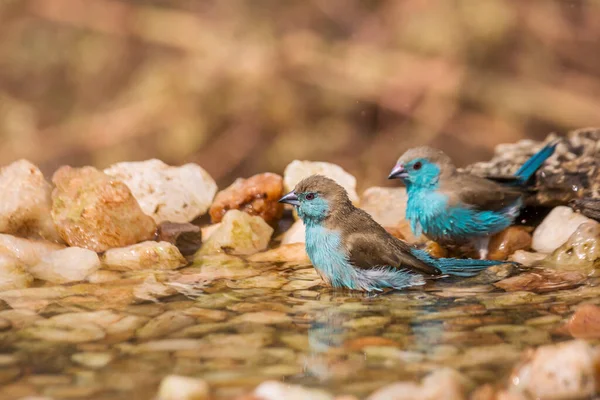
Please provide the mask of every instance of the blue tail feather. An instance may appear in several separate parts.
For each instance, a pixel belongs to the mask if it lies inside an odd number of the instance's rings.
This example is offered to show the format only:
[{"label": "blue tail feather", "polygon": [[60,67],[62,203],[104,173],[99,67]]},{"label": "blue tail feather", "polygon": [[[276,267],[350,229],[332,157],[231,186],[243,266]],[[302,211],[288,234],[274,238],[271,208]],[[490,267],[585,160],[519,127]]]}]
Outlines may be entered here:
[{"label": "blue tail feather", "polygon": [[423,250],[412,249],[411,251],[413,255],[422,261],[435,266],[437,268],[444,274],[460,277],[472,277],[488,267],[513,262],[492,260],[467,259],[445,258],[435,258],[431,256]]},{"label": "blue tail feather", "polygon": [[542,165],[554,152],[556,147],[559,142],[560,141],[556,140],[547,145],[535,154],[523,164],[515,174],[515,176],[520,184],[525,184],[537,171]]}]

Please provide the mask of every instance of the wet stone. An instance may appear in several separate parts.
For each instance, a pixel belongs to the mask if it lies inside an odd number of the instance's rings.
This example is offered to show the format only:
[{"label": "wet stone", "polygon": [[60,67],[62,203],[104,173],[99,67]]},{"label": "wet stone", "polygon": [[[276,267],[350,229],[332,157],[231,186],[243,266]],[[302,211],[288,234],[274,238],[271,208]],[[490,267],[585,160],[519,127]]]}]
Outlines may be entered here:
[{"label": "wet stone", "polygon": [[187,264],[186,260],[179,251],[173,244],[166,242],[145,241],[131,246],[111,249],[105,252],[102,261],[106,269],[117,271],[129,271],[147,269],[176,269]]},{"label": "wet stone", "polygon": [[493,236],[490,241],[488,248],[489,252],[488,258],[494,260],[505,260],[516,251],[521,250],[528,250],[531,246],[532,240],[531,235],[525,227],[512,226]]},{"label": "wet stone", "polygon": [[217,194],[209,211],[212,223],[220,223],[227,211],[233,209],[242,211],[254,216],[259,216],[272,226],[276,224],[281,217],[283,212],[283,204],[277,202],[283,194],[283,180],[281,176],[270,173],[265,173],[253,176],[247,179],[238,178],[234,183]]},{"label": "wet stone", "polygon": [[592,221],[580,225],[573,233],[564,244],[554,251],[545,261],[554,268],[567,269],[586,270],[590,271],[600,259],[600,223]]},{"label": "wet stone", "polygon": [[125,184],[104,174],[92,167],[76,168],[65,166],[56,171],[53,177],[53,181],[56,186],[52,194],[53,203],[52,210],[52,217],[56,227],[62,239],[71,246],[76,246],[100,252],[116,247],[122,247],[153,238],[157,227],[153,220],[142,211],[138,203]]},{"label": "wet stone", "polygon": [[551,253],[566,242],[582,223],[593,221],[588,218],[580,214],[574,212],[570,207],[560,206],[554,208],[534,232],[532,242],[532,248],[537,251],[543,253]]},{"label": "wet stone", "polygon": [[581,339],[596,339],[600,338],[600,307],[593,304],[582,304],[576,308],[575,312],[567,323],[566,327],[568,331],[573,337]]},{"label": "wet stone", "polygon": [[199,227],[190,223],[178,223],[165,221],[158,225],[157,236],[157,240],[167,242],[175,245],[184,256],[193,254],[200,248],[202,241],[202,231]]}]

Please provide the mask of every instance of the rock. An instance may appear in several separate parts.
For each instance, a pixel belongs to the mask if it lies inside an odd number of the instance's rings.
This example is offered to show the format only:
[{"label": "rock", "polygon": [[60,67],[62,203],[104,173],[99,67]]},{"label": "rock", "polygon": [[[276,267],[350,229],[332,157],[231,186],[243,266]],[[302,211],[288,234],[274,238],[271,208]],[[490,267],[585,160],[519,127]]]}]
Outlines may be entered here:
[{"label": "rock", "polygon": [[305,243],[305,228],[304,223],[300,220],[296,220],[292,225],[283,235],[281,242],[282,245],[286,245],[294,243]]},{"label": "rock", "polygon": [[105,352],[83,352],[81,353],[76,353],[71,356],[72,361],[80,365],[90,368],[95,369],[99,369],[104,367],[110,363],[114,357],[111,353]]},{"label": "rock", "polygon": [[0,172],[0,232],[24,236],[32,236],[58,242],[60,238],[55,228],[50,214],[51,204],[51,186],[45,179],[42,173],[34,164],[22,159],[2,168]]},{"label": "rock", "polygon": [[157,400],[205,400],[209,399],[209,388],[207,383],[201,379],[176,375],[168,375],[161,381],[157,396]]},{"label": "rock", "polygon": [[359,351],[367,347],[401,347],[401,344],[393,340],[387,338],[375,336],[365,336],[348,340],[344,342],[344,347],[352,351]]},{"label": "rock", "polygon": [[179,167],[169,166],[156,158],[141,162],[124,162],[115,164],[103,171],[106,173],[122,181],[128,186],[139,203],[143,211],[154,219],[156,223],[167,221],[183,223],[189,222],[206,213],[217,191],[217,185],[207,172],[196,164],[189,163]]},{"label": "rock", "polygon": [[96,284],[109,282],[114,281],[121,279],[121,273],[115,271],[99,270],[87,276],[86,280],[90,283],[94,283]]},{"label": "rock", "polygon": [[533,398],[544,400],[566,400],[592,397],[596,392],[596,372],[595,351],[590,345],[581,340],[576,340],[553,345],[542,346],[533,351],[525,362],[515,369],[510,380],[518,391],[529,393]]},{"label": "rock", "polygon": [[213,224],[206,226],[202,227],[201,229],[203,241],[207,241],[210,236],[221,226],[221,222],[217,224]]},{"label": "rock", "polygon": [[[527,201],[533,204],[545,206],[565,205],[571,200],[579,198],[600,198],[600,174],[596,173],[600,170],[600,128],[584,128],[567,133],[567,137],[559,138],[559,143],[554,153],[537,172],[535,178],[535,194]],[[479,175],[513,175],[523,163],[544,145],[556,139],[556,135],[552,134],[548,136],[543,143],[529,140],[523,140],[514,144],[504,144],[496,147],[494,158],[488,162],[475,164],[466,168],[470,171]]]},{"label": "rock", "polygon": [[122,247],[153,238],[156,230],[156,225],[152,219],[143,213],[139,205],[125,184],[110,177],[92,167],[74,168],[63,166],[54,174],[53,181],[56,186],[52,195],[53,201],[52,216],[59,234],[71,246],[77,246],[100,252],[116,247]]},{"label": "rock", "polygon": [[230,210],[225,215],[218,229],[212,234],[199,251],[202,254],[211,254],[226,251],[233,254],[248,255],[264,250],[268,246],[273,230],[262,218],[245,213],[238,210]]},{"label": "rock", "polygon": [[545,261],[549,264],[561,268],[573,268],[580,269],[586,265],[592,268],[600,258],[600,223],[594,221],[590,221],[580,225],[564,244],[554,251]]},{"label": "rock", "polygon": [[186,260],[179,251],[173,244],[166,242],[159,242],[147,241],[126,247],[111,249],[107,251],[101,259],[106,269],[117,271],[127,271],[147,269],[169,270],[178,268],[187,264]]},{"label": "rock", "polygon": [[232,323],[243,323],[262,324],[266,325],[275,324],[282,324],[291,322],[293,320],[286,313],[277,311],[260,311],[262,312],[246,313],[238,316],[232,319]]},{"label": "rock", "polygon": [[532,242],[532,248],[538,252],[547,253],[551,253],[566,242],[569,238],[577,229],[582,224],[593,220],[574,212],[571,208],[564,206],[560,206],[554,208],[537,228],[534,232]]},{"label": "rock", "polygon": [[467,386],[467,382],[465,377],[456,371],[448,368],[445,368],[434,371],[423,379],[420,385],[413,382],[399,382],[383,387],[368,397],[368,400],[466,400]]},{"label": "rock", "polygon": [[517,250],[512,256],[508,257],[510,261],[514,261],[522,265],[526,266],[530,266],[534,265],[543,260],[548,256],[543,253],[539,253],[529,252],[521,250]]},{"label": "rock", "polygon": [[575,200],[569,203],[572,208],[582,214],[597,221],[600,221],[600,198],[584,198]]},{"label": "rock", "polygon": [[502,280],[493,285],[509,292],[518,291],[546,292],[551,291],[576,287],[586,282],[587,278],[585,274],[575,271],[558,271],[546,269],[539,269],[534,272],[529,273],[525,273]]},{"label": "rock", "polygon": [[21,334],[25,337],[52,342],[80,343],[96,341],[104,338],[106,335],[105,331],[96,323],[81,319],[76,313],[70,313],[56,316],[49,319],[38,321],[33,325],[21,331]]},{"label": "rock", "polygon": [[28,269],[35,278],[58,284],[82,281],[100,268],[100,260],[97,254],[93,251],[77,247],[71,247],[59,250],[51,253],[42,258],[39,263]]},{"label": "rock", "polygon": [[287,384],[277,381],[267,381],[262,383],[255,389],[254,394],[255,397],[260,400],[325,400],[334,400],[333,396],[322,390],[316,389],[311,389],[296,385]]},{"label": "rock", "polygon": [[12,256],[4,254],[0,254],[0,292],[8,290],[26,288],[32,285],[34,278],[26,269],[22,262]]},{"label": "rock", "polygon": [[364,191],[360,199],[360,207],[372,216],[374,220],[383,226],[390,227],[395,226],[405,220],[407,199],[406,188],[402,187],[396,188],[372,187]]},{"label": "rock", "polygon": [[404,220],[397,225],[392,227],[387,226],[383,227],[391,234],[395,237],[408,243],[412,245],[424,244],[429,240],[423,235],[415,236],[410,227],[410,223],[408,221]]},{"label": "rock", "polygon": [[168,242],[176,246],[183,255],[192,255],[200,248],[202,241],[202,231],[199,227],[190,223],[163,222],[159,224],[157,233],[158,239],[156,240]]},{"label": "rock", "polygon": [[285,262],[310,263],[310,260],[306,252],[304,243],[292,243],[294,244],[282,245],[274,249],[252,255],[253,256],[248,257],[248,261],[255,262],[272,262],[270,263]]},{"label": "rock", "polygon": [[448,251],[440,245],[437,243],[433,241],[427,241],[426,245],[424,250],[430,255],[437,258],[444,258],[448,256]]},{"label": "rock", "polygon": [[568,332],[574,337],[580,339],[596,339],[600,338],[600,307],[593,304],[582,304],[576,308],[575,312],[566,325]]},{"label": "rock", "polygon": [[0,234],[0,253],[12,255],[27,266],[31,266],[37,264],[44,257],[52,252],[65,248],[65,246],[46,241],[38,240],[34,240],[19,238],[6,234]]},{"label": "rock", "polygon": [[518,250],[528,250],[531,246],[532,238],[526,228],[521,226],[512,226],[491,237],[488,248],[489,252],[488,258],[494,260],[506,260],[511,255]]},{"label": "rock", "polygon": [[231,185],[217,194],[209,211],[212,223],[216,223],[220,222],[227,211],[233,209],[239,210],[254,216],[259,216],[272,226],[276,224],[282,216],[283,210],[283,204],[277,202],[283,194],[283,177],[272,173],[262,173],[246,179],[239,178]]},{"label": "rock", "polygon": [[145,325],[137,331],[137,337],[144,340],[159,338],[180,330],[191,325],[195,322],[194,318],[179,311],[168,311],[151,320]]},{"label": "rock", "polygon": [[356,204],[359,200],[356,190],[356,181],[355,177],[351,175],[339,166],[331,163],[324,162],[304,161],[295,160],[285,168],[284,175],[284,190],[287,192],[293,190],[297,183],[309,176],[317,174],[323,175],[334,180],[346,190],[351,201]]}]

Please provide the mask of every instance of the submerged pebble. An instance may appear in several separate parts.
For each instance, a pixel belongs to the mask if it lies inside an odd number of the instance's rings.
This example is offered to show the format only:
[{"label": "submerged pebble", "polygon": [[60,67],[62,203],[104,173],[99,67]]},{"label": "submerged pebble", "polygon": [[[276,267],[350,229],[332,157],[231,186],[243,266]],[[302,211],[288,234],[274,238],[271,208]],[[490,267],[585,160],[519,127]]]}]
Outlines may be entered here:
[{"label": "submerged pebble", "polygon": [[542,400],[568,400],[592,397],[596,392],[596,376],[597,354],[591,346],[583,341],[572,341],[549,346],[542,346],[533,351],[528,359],[514,371],[511,382],[518,391],[531,393],[535,398]]},{"label": "submerged pebble", "polygon": [[162,379],[158,392],[158,400],[205,400],[209,399],[209,388],[207,383],[201,379],[190,377],[174,375],[169,375]]}]

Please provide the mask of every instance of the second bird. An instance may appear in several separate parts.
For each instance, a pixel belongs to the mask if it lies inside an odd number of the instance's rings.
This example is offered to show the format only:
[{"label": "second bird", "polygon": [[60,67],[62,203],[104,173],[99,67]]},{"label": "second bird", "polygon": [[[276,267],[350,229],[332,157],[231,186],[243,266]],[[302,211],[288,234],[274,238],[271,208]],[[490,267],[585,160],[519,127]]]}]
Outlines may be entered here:
[{"label": "second bird", "polygon": [[441,244],[457,244],[472,243],[482,259],[487,258],[490,237],[511,225],[519,214],[523,205],[523,197],[527,184],[538,169],[553,154],[557,141],[547,145],[534,155],[511,177],[485,178],[457,170],[448,156],[441,151],[427,147],[412,148],[403,154],[390,174],[389,179],[400,178],[406,185],[408,198],[406,216],[414,233],[418,236],[422,233],[429,238]]}]

